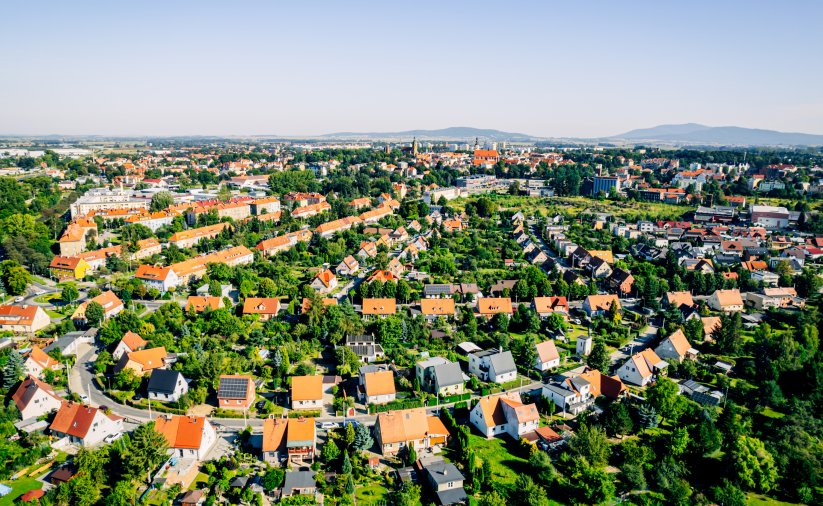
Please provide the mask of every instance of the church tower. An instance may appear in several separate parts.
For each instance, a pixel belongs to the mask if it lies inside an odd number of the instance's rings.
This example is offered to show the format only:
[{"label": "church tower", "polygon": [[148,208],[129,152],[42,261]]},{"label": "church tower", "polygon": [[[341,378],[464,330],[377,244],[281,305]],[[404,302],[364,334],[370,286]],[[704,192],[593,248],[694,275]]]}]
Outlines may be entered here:
[{"label": "church tower", "polygon": [[413,140],[412,149],[412,153],[414,157],[417,157],[418,153],[418,143],[416,139],[416,137],[414,137]]}]

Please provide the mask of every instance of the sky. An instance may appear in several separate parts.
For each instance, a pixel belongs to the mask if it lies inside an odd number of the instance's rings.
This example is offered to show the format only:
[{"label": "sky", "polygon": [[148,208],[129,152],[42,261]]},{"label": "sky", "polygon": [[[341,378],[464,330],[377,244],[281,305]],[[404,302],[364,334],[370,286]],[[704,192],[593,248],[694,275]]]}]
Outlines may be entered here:
[{"label": "sky", "polygon": [[284,2],[270,1],[55,1],[5,0],[0,10],[0,134],[43,135],[312,135],[343,131],[394,131],[469,126],[551,137],[598,137],[661,124],[692,122],[823,134],[823,37],[818,26],[823,17],[823,1],[577,1],[314,1]]}]

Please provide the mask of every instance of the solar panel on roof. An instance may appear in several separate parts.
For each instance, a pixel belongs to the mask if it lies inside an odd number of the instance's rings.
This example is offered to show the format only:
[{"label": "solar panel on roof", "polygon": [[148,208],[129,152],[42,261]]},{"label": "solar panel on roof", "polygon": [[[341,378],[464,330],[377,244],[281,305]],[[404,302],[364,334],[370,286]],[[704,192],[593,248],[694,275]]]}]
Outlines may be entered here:
[{"label": "solar panel on roof", "polygon": [[246,397],[248,388],[248,378],[222,378],[219,385],[218,394],[218,398],[226,398],[243,399]]}]

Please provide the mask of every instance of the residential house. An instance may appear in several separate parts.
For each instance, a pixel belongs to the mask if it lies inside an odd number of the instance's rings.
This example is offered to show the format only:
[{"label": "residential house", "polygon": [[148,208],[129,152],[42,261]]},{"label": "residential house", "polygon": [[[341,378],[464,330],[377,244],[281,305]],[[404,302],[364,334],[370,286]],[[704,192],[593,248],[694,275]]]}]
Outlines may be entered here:
[{"label": "residential house", "polygon": [[374,428],[375,438],[383,455],[395,455],[407,446],[411,446],[418,452],[434,447],[441,447],[445,446],[450,435],[440,419],[426,414],[425,408],[414,408],[405,410],[392,411],[379,413]]},{"label": "residential house", "polygon": [[43,308],[35,305],[25,305],[21,306],[11,305],[0,305],[0,331],[8,331],[17,334],[33,334],[48,326],[51,322],[50,318]]},{"label": "residential house", "polygon": [[180,372],[171,370],[161,369],[153,369],[147,387],[148,399],[166,402],[175,402],[179,401],[181,397],[187,393],[189,389],[187,381]]},{"label": "residential house", "polygon": [[477,306],[478,316],[487,318],[491,318],[497,314],[506,314],[510,316],[515,312],[510,298],[500,297],[496,298],[479,298]]},{"label": "residential house", "polygon": [[265,418],[263,428],[262,453],[263,459],[266,463],[279,466],[287,458],[286,445],[286,433],[290,419],[286,418]]},{"label": "residential house", "polygon": [[49,266],[50,276],[59,281],[74,280],[79,280],[85,278],[86,274],[90,272],[91,268],[87,262],[82,258],[74,256],[58,256],[53,258]]},{"label": "residential house", "polygon": [[456,316],[456,308],[454,299],[450,298],[428,298],[420,300],[420,306],[421,312],[426,320],[432,321],[439,317],[452,318]]},{"label": "residential house", "polygon": [[592,278],[597,279],[603,279],[609,277],[613,271],[612,267],[602,257],[593,257],[586,267]]},{"label": "residential house", "polygon": [[144,349],[147,344],[147,341],[137,334],[128,330],[123,336],[112,353],[112,357],[116,362],[123,356],[121,355]]},{"label": "residential house", "polygon": [[535,362],[534,367],[539,371],[543,372],[560,366],[560,356],[553,340],[548,340],[541,343],[537,343],[535,346],[536,350]]},{"label": "residential house", "polygon": [[115,368],[115,374],[125,369],[131,369],[137,376],[142,376],[155,369],[161,368],[165,368],[166,364],[167,353],[165,347],[145,349],[122,354]]},{"label": "residential house", "polygon": [[465,478],[455,465],[440,458],[434,462],[430,462],[424,465],[423,470],[425,472],[428,482],[436,497],[437,503],[443,506],[457,504],[463,504],[468,503],[468,497],[463,485]]},{"label": "residential house", "polygon": [[552,314],[557,313],[564,317],[564,319],[568,318],[569,309],[568,305],[567,298],[562,296],[549,296],[547,297],[535,297],[533,300],[532,307],[542,320],[547,319]]},{"label": "residential house", "polygon": [[276,317],[280,310],[280,300],[276,298],[267,298],[249,297],[245,299],[242,311],[242,315],[259,315],[259,321],[266,321]]},{"label": "residential house", "polygon": [[322,409],[323,405],[323,384],[322,386],[323,377],[318,375],[310,376],[295,376],[291,377],[291,408],[296,409],[317,410]]},{"label": "residential house", "polygon": [[739,290],[735,289],[728,289],[726,290],[717,290],[708,298],[707,302],[710,307],[715,310],[725,312],[731,312],[742,311],[744,308],[744,304]]},{"label": "residential house", "polygon": [[607,313],[613,305],[618,311],[621,307],[621,306],[618,296],[614,294],[606,294],[602,295],[591,295],[587,296],[582,305],[582,310],[586,312],[590,317],[597,316],[601,316]]},{"label": "residential house", "polygon": [[104,441],[106,437],[122,433],[123,429],[123,418],[113,414],[107,415],[104,411],[90,406],[72,402],[64,402],[58,410],[49,428],[54,435],[59,438],[67,437],[71,442],[87,448],[94,446]]},{"label": "residential house", "polygon": [[460,394],[464,393],[465,387],[465,378],[459,364],[448,360],[442,357],[432,357],[416,363],[415,368],[416,377],[423,390],[441,396],[447,396]]},{"label": "residential house", "polygon": [[299,466],[305,463],[313,463],[316,450],[316,424],[314,418],[308,418],[301,417],[297,418],[289,418],[286,431],[286,441],[285,443],[288,460],[292,463]]},{"label": "residential house", "polygon": [[45,371],[50,370],[54,371],[59,370],[61,366],[60,363],[51,357],[40,348],[35,346],[31,351],[24,363],[24,367],[26,374],[38,378],[42,378]]},{"label": "residential house", "polygon": [[98,332],[98,328],[91,328],[84,331],[75,331],[69,332],[58,338],[48,345],[44,350],[47,354],[55,350],[59,350],[63,356],[69,356],[76,355],[81,344],[85,344],[92,345]]},{"label": "residential house", "polygon": [[179,283],[179,279],[177,273],[169,267],[154,266],[146,264],[142,264],[138,268],[134,278],[140,279],[149,290],[153,288],[161,293],[165,293],[175,288]]},{"label": "residential house", "polygon": [[27,376],[17,388],[12,395],[12,399],[19,411],[22,420],[37,418],[58,410],[64,401],[61,397],[56,394],[52,387],[48,384],[39,380],[34,376]]},{"label": "residential house", "polygon": [[360,270],[360,264],[354,256],[350,255],[343,259],[339,265],[335,268],[337,275],[346,276],[352,276]]},{"label": "residential house", "polygon": [[632,290],[634,282],[635,281],[631,273],[619,268],[615,268],[606,280],[606,286],[624,296],[630,294]]},{"label": "residential house", "polygon": [[520,393],[515,391],[481,397],[470,412],[470,421],[487,439],[505,433],[517,440],[526,434],[534,432],[539,426],[539,415],[535,404],[523,404]]},{"label": "residential house", "polygon": [[372,363],[385,357],[385,353],[382,345],[378,344],[372,336],[346,336],[346,341],[345,345],[354,352],[363,363]]},{"label": "residential house", "polygon": [[360,381],[363,386],[363,402],[366,404],[384,404],[396,400],[396,390],[394,380],[394,373],[389,370],[383,370],[381,371],[367,372],[360,375]]},{"label": "residential house", "polygon": [[316,495],[315,471],[287,471],[285,474],[284,483],[281,494],[282,497],[290,497],[296,495]]},{"label": "residential house", "polygon": [[641,386],[645,386],[651,382],[656,375],[664,371],[668,367],[668,363],[659,357],[653,350],[649,348],[633,355],[616,371],[618,376],[623,382]]},{"label": "residential house", "polygon": [[703,326],[704,341],[709,341],[713,340],[713,334],[718,331],[721,327],[721,318],[716,316],[711,316],[707,317],[702,317],[701,319]]},{"label": "residential house", "polygon": [[517,370],[512,355],[510,351],[505,351],[492,349],[473,353],[469,355],[469,373],[473,374],[483,381],[488,381],[500,384],[506,383],[515,380],[517,375]]},{"label": "residential house", "polygon": [[367,298],[362,300],[362,315],[365,317],[371,317],[384,318],[387,316],[396,314],[396,299],[392,298]]},{"label": "residential house", "polygon": [[248,410],[254,403],[256,394],[254,381],[251,376],[239,375],[221,375],[219,379],[219,384],[217,394],[220,409],[243,410]]},{"label": "residential house", "polygon": [[662,341],[655,349],[655,353],[662,359],[669,359],[676,360],[679,364],[686,358],[695,358],[698,353],[690,344],[682,330],[679,329]]},{"label": "residential house", "polygon": [[544,384],[542,391],[542,396],[552,402],[566,413],[576,415],[590,408],[594,403],[596,397],[592,393],[592,386],[590,381],[586,378],[579,375],[566,378],[563,381]]},{"label": "residential house", "polygon": [[168,240],[169,244],[173,244],[182,249],[193,247],[203,240],[217,237],[223,230],[231,228],[231,224],[226,222],[217,223],[217,224],[175,232]]},{"label": "residential house", "polygon": [[185,308],[186,312],[202,313],[206,311],[213,311],[225,307],[225,305],[222,297],[208,295],[210,296],[189,296]]},{"label": "residential house", "polygon": [[692,295],[690,291],[675,291],[673,292],[666,292],[661,301],[665,307],[670,307],[679,308],[685,306],[690,308],[695,306]]},{"label": "residential house", "polygon": [[108,290],[89,300],[83,301],[72,314],[72,320],[79,323],[87,323],[86,313],[86,309],[91,302],[95,302],[101,305],[104,311],[103,318],[105,320],[117,315],[124,309],[124,304],[113,291]]},{"label": "residential house", "polygon": [[321,294],[326,294],[332,292],[338,285],[337,277],[328,269],[323,269],[315,277],[310,286]]},{"label": "residential house", "polygon": [[203,416],[196,416],[170,415],[166,414],[155,417],[155,431],[164,436],[168,444],[168,454],[174,457],[201,460],[205,460],[211,450],[217,442],[217,433],[213,425]]}]

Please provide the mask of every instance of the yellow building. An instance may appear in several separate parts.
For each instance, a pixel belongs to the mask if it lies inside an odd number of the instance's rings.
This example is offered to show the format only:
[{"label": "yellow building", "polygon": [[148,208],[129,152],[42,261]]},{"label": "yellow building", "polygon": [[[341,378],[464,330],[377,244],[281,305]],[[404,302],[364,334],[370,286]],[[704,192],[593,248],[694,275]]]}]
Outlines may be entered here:
[{"label": "yellow building", "polygon": [[91,269],[88,263],[81,258],[62,256],[59,255],[54,257],[49,267],[50,271],[52,277],[59,280],[70,280],[83,279]]}]

